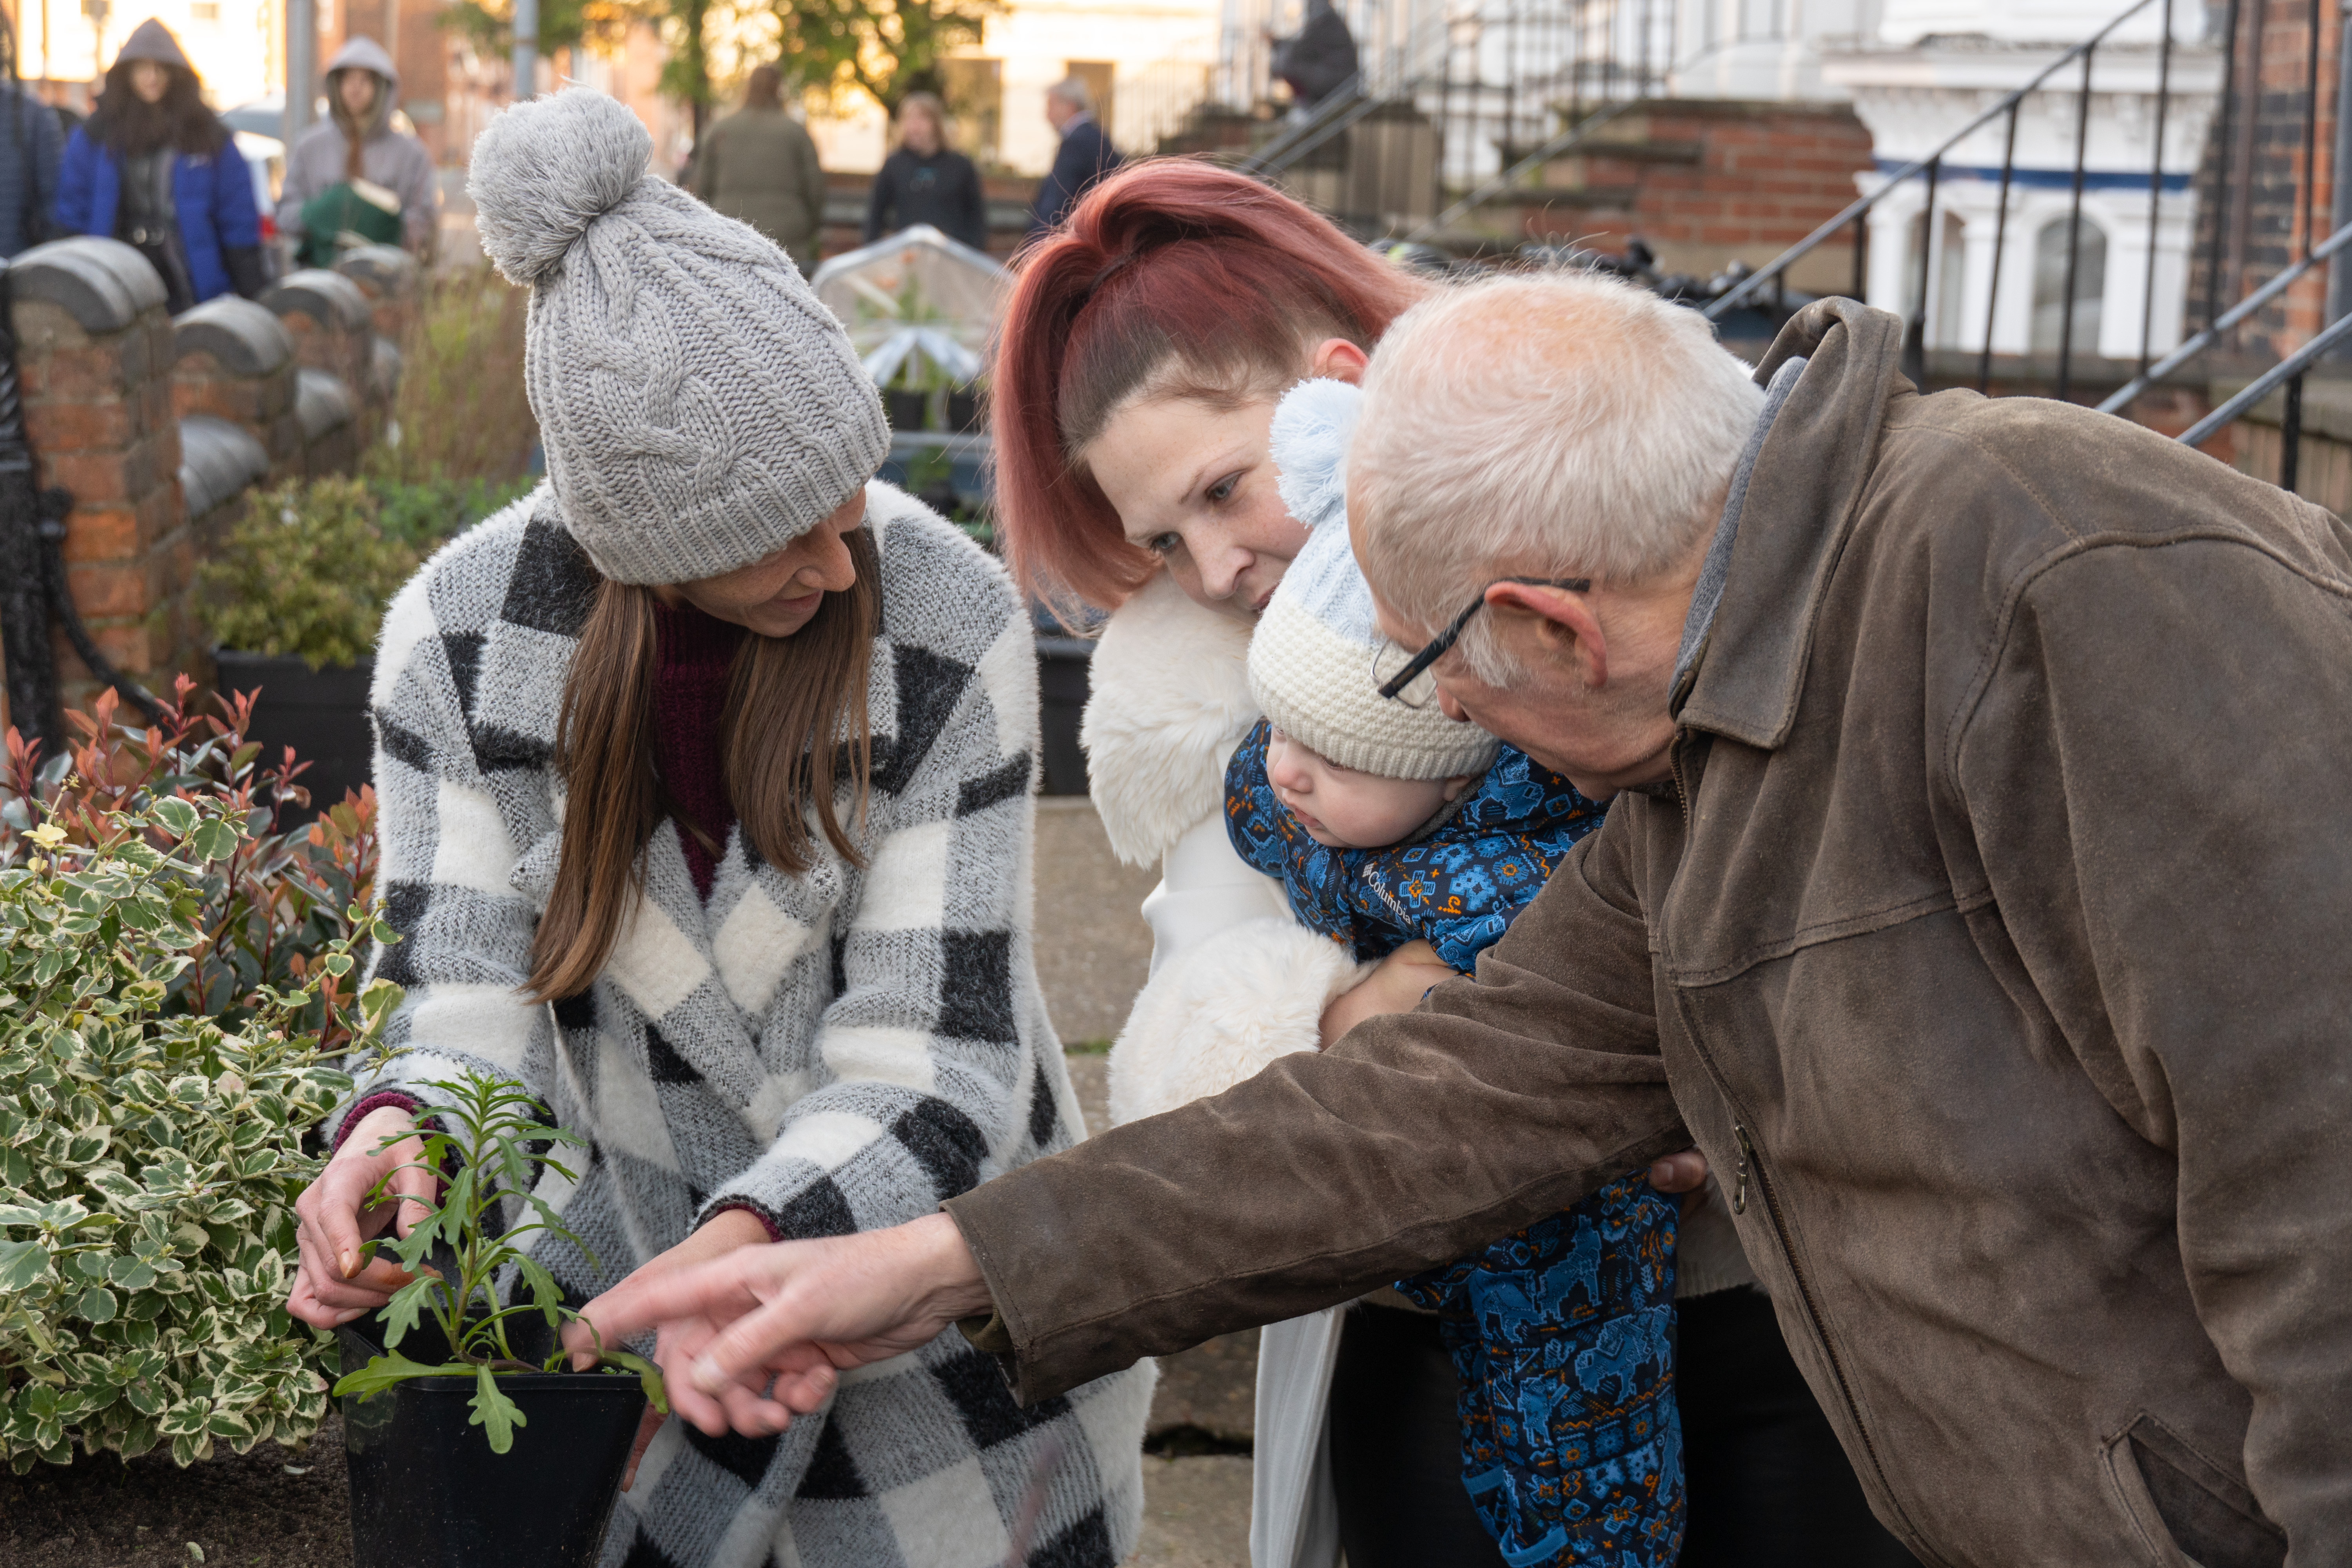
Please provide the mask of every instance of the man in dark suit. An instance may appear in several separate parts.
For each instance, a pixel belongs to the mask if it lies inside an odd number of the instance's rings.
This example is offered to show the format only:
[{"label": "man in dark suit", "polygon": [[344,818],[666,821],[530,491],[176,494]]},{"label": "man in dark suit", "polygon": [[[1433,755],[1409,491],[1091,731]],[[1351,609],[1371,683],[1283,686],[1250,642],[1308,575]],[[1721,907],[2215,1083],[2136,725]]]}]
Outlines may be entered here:
[{"label": "man in dark suit", "polygon": [[1029,232],[1032,238],[1057,226],[1089,186],[1122,163],[1122,158],[1093,115],[1091,92],[1083,79],[1073,75],[1047,90],[1045,115],[1061,138],[1054,165],[1041,184],[1033,205]]}]

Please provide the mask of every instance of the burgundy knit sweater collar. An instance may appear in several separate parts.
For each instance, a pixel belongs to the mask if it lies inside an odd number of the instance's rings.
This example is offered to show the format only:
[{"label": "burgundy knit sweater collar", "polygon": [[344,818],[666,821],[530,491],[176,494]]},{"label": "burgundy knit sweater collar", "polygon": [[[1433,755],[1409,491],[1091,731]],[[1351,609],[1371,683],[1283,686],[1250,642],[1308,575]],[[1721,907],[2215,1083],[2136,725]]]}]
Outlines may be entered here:
[{"label": "burgundy knit sweater collar", "polygon": [[656,676],[654,695],[655,761],[666,804],[677,823],[688,868],[701,897],[709,898],[724,844],[737,819],[724,779],[724,709],[733,659],[746,630],[685,604],[674,608],[656,605]]}]

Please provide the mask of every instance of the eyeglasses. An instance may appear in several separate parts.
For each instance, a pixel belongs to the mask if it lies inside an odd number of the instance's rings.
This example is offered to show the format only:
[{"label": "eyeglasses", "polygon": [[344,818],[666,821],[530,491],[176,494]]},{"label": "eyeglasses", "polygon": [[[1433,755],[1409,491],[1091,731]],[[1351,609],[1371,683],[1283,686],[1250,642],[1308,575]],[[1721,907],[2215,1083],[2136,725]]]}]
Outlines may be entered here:
[{"label": "eyeglasses", "polygon": [[1454,647],[1470,621],[1486,605],[1486,593],[1500,584],[1559,588],[1576,593],[1589,593],[1592,580],[1510,576],[1492,581],[1435,637],[1408,658],[1402,648],[1383,637],[1373,647],[1370,673],[1381,697],[1415,710],[1426,708],[1435,696],[1435,681],[1420,679],[1433,664]]}]

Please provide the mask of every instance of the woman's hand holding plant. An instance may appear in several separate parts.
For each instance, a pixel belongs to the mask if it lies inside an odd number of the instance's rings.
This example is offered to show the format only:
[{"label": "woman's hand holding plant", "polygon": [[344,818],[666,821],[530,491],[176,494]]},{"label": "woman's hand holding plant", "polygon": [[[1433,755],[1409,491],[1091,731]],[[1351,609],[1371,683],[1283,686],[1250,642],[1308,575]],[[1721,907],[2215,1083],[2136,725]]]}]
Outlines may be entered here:
[{"label": "woman's hand holding plant", "polygon": [[[362,1243],[390,1229],[404,1238],[435,1196],[433,1175],[417,1166],[422,1146],[419,1138],[401,1136],[415,1130],[412,1113],[394,1105],[373,1110],[348,1132],[337,1154],[295,1203],[300,1262],[287,1306],[293,1316],[315,1327],[329,1330],[378,1310],[413,1279],[388,1256],[379,1255],[361,1267]],[[387,1177],[398,1200],[370,1205],[370,1196]]]}]

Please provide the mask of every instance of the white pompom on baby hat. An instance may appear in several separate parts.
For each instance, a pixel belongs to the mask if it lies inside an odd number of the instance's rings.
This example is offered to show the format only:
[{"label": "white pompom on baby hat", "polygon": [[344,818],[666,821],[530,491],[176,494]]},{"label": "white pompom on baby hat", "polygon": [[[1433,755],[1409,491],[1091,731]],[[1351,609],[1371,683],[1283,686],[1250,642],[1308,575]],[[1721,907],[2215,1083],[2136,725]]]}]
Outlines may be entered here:
[{"label": "white pompom on baby hat", "polygon": [[1499,743],[1482,728],[1448,719],[1433,703],[1420,710],[1380,697],[1371,671],[1372,654],[1381,642],[1368,587],[1349,548],[1345,514],[1345,460],[1362,398],[1360,388],[1336,380],[1312,379],[1296,384],[1279,403],[1270,433],[1279,493],[1292,516],[1310,530],[1309,540],[1290,565],[1254,634],[1247,658],[1251,692],[1274,726],[1339,766],[1395,779],[1434,779],[1481,773],[1490,765]]},{"label": "white pompom on baby hat", "polygon": [[524,379],[563,523],[604,575],[626,583],[663,585],[716,576],[763,558],[803,534],[860,491],[888,451],[889,436],[877,393],[838,321],[820,303],[789,257],[767,238],[648,172],[652,140],[628,107],[589,88],[521,102],[496,116],[475,143],[468,179],[485,252],[508,279],[530,289]]}]

